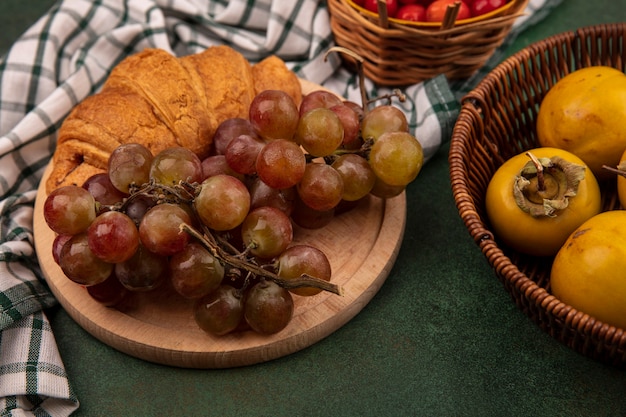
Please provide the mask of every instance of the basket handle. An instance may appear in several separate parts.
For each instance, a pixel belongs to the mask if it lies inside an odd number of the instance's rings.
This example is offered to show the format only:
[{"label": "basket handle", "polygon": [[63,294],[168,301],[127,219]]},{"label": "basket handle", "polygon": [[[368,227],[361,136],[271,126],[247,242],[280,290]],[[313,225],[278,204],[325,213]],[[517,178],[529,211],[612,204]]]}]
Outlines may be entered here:
[{"label": "basket handle", "polygon": [[471,110],[476,112],[477,118],[481,120],[482,126],[490,124],[491,115],[489,110],[489,106],[485,102],[483,96],[475,91],[470,91],[462,98],[461,103],[463,108],[467,107]]},{"label": "basket handle", "polygon": [[454,27],[459,10],[461,5],[461,1],[455,1],[455,2],[447,5],[446,11],[442,20],[442,23],[439,30],[446,30]]},{"label": "basket handle", "polygon": [[385,29],[388,29],[389,25],[387,4],[385,0],[377,0],[377,5],[379,20],[379,26]]},{"label": "basket handle", "polygon": [[[474,126],[479,137],[483,138],[485,134],[485,126],[490,125],[491,114],[481,95],[470,92],[462,99],[462,105],[461,112],[469,113]],[[497,145],[488,140],[484,141],[479,141],[481,145],[487,147],[495,159],[501,164],[505,161],[497,148]]]}]

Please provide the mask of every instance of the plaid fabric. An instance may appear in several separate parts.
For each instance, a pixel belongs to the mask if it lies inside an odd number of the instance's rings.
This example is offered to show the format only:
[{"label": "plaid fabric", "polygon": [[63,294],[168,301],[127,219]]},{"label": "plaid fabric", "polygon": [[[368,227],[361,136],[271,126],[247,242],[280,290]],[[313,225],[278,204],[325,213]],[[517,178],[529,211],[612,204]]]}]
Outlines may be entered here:
[{"label": "plaid fabric", "polygon": [[[333,42],[326,5],[323,0],[263,0],[252,2],[245,0],[69,0],[58,2],[20,38],[0,61],[0,272],[0,415],[62,416],[71,414],[79,405],[64,367],[44,311],[57,302],[46,286],[39,269],[33,243],[32,218],[37,186],[55,147],[55,134],[63,119],[74,105],[100,88],[110,69],[126,56],[148,47],[160,47],[178,55],[196,53],[213,44],[227,44],[237,49],[253,62],[271,54],[280,55],[300,77],[323,85],[355,101],[360,102],[355,76],[339,67],[339,58],[335,56],[324,62],[323,54]],[[476,83],[502,57],[497,53],[481,72],[465,82],[450,84],[442,76],[405,89],[408,99],[403,108],[429,159],[449,137],[459,109],[458,98]],[[519,20],[509,39],[553,9],[562,0],[531,0],[527,16]],[[368,82],[367,87],[371,96],[385,92]]]}]

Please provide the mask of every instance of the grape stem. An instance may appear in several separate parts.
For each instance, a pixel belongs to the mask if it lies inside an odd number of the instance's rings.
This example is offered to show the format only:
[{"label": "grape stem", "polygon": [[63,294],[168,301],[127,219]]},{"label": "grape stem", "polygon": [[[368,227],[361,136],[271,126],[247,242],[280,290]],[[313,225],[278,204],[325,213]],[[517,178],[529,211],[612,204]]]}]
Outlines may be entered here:
[{"label": "grape stem", "polygon": [[282,287],[286,289],[292,289],[306,287],[314,287],[339,295],[343,295],[343,291],[342,287],[330,282],[305,274],[297,278],[289,279],[284,279],[272,272],[245,260],[238,256],[227,253],[217,242],[216,238],[210,234],[202,234],[191,226],[185,223],[181,223],[180,230],[185,232],[197,240],[201,244],[216,258],[226,264],[234,268],[247,271],[255,275],[274,282]]},{"label": "grape stem", "polygon": [[[335,284],[306,274],[294,279],[283,279],[274,273],[246,259],[245,253],[240,252],[221,236],[215,236],[208,227],[201,233],[188,224],[184,223],[180,225],[180,230],[186,232],[199,241],[214,257],[233,268],[246,271],[260,277],[270,280],[287,289],[292,289],[304,287],[315,287],[339,295],[343,295],[343,289]],[[156,183],[152,181],[143,186],[133,190],[131,194],[120,206],[109,207],[113,210],[124,211],[130,201],[140,195],[150,195],[158,201],[173,201],[189,205],[197,217],[190,198],[186,198],[183,193],[193,197],[194,185],[182,182],[177,186],[172,187]]]},{"label": "grape stem", "polygon": [[406,95],[401,90],[396,88],[390,93],[371,99],[369,99],[365,83],[365,76],[363,67],[364,59],[357,53],[347,48],[339,46],[335,46],[328,49],[324,56],[324,61],[327,61],[329,53],[335,52],[347,55],[355,61],[356,65],[356,70],[359,82],[359,88],[362,102],[361,106],[365,115],[369,110],[369,105],[381,100],[387,100],[390,105],[393,97],[397,97],[400,102],[406,102]]},{"label": "grape stem", "polygon": [[369,104],[366,87],[365,86],[365,78],[364,74],[363,65],[364,59],[359,55],[353,51],[347,48],[339,46],[334,46],[329,49],[324,56],[324,61],[326,61],[330,53],[335,52],[342,53],[347,55],[351,57],[356,62],[356,66],[359,82],[359,87],[361,96],[362,106],[364,113],[368,113],[368,104]]}]

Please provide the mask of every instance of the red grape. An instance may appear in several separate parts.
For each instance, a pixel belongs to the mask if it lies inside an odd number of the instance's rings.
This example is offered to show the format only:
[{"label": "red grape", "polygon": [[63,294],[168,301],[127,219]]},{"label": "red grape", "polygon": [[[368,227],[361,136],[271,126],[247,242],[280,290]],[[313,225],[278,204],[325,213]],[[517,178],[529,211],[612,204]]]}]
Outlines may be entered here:
[{"label": "red grape", "polygon": [[268,185],[273,188],[282,189],[292,187],[301,181],[306,165],[306,158],[300,147],[295,143],[291,141],[279,139],[268,143],[259,153],[256,163],[256,168],[258,176]]},{"label": "red grape", "polygon": [[248,135],[241,135],[232,139],[226,149],[225,156],[228,166],[238,173],[250,175],[256,173],[256,159],[261,149],[265,146],[265,142],[259,138]]},{"label": "red grape", "polygon": [[286,215],[290,216],[293,208],[293,204],[296,197],[296,191],[294,187],[280,189],[272,188],[265,183],[259,178],[255,178],[249,186],[249,189],[251,201],[250,210],[264,206],[269,206],[277,208],[283,211]]},{"label": "red grape", "polygon": [[266,206],[253,209],[247,216],[243,222],[241,228],[242,239],[245,246],[255,256],[268,259],[277,256],[284,251],[293,240],[293,229],[290,218],[282,211],[273,207]]},{"label": "red grape", "polygon": [[247,188],[241,181],[234,177],[222,174],[207,178],[201,185],[200,191],[194,201],[195,208],[202,223],[213,230],[222,231],[230,230],[240,225],[248,213],[250,206],[250,196]]},{"label": "red grape", "polygon": [[[330,263],[324,252],[312,246],[300,244],[302,245],[295,245],[290,247],[281,254],[278,259],[278,274],[281,278],[288,279],[298,278],[304,274],[327,281],[330,281],[332,273]],[[310,296],[318,294],[322,291],[320,288],[312,287],[302,287],[288,290],[293,293],[302,296]]]},{"label": "red grape", "polygon": [[297,186],[297,191],[300,198],[305,204],[318,211],[325,211],[333,209],[342,199],[344,185],[341,175],[331,166],[324,163],[317,163],[313,162],[306,165],[306,169],[302,179]]},{"label": "red grape", "polygon": [[289,140],[293,137],[299,118],[299,111],[292,97],[282,90],[265,90],[255,96],[249,108],[249,119],[258,134],[267,141],[278,139],[285,139]]},{"label": "red grape", "polygon": [[183,223],[190,224],[191,220],[188,214],[184,209],[177,205],[172,203],[164,203],[155,206],[148,211],[142,219],[139,226],[139,234],[142,245],[146,247],[149,251],[162,256],[169,256],[180,251],[188,244],[190,237],[186,232],[180,230],[179,226]]},{"label": "red grape", "polygon": [[355,201],[361,199],[369,193],[375,184],[376,179],[376,175],[367,160],[362,157],[355,154],[343,154],[332,163],[332,167],[341,175],[344,186],[343,189],[342,199],[349,201]]},{"label": "red grape", "polygon": [[232,139],[237,137],[243,134],[253,136],[258,136],[258,135],[249,120],[242,118],[229,118],[219,124],[214,134],[213,139],[214,154],[221,155],[225,153],[226,148]]},{"label": "red grape", "polygon": [[152,162],[153,156],[150,150],[141,144],[135,143],[123,144],[114,149],[109,157],[108,164],[108,173],[111,183],[119,190],[124,193],[128,194],[131,185],[141,186],[142,184],[147,183],[149,179],[150,167]]},{"label": "red grape", "polygon": [[197,155],[187,148],[181,147],[174,147],[163,150],[154,157],[150,170],[150,177],[160,184],[169,185],[177,184],[181,181],[192,183],[201,182],[203,178],[202,167],[201,161]]},{"label": "red grape", "polygon": [[243,320],[243,313],[244,307],[242,294],[239,290],[229,285],[224,284],[219,286],[216,290],[198,300],[194,305],[194,318],[199,327],[207,333],[219,336],[227,334],[237,329]]},{"label": "red grape", "polygon": [[342,104],[342,100],[338,96],[333,93],[329,91],[323,90],[315,90],[304,95],[300,104],[299,115],[301,116],[313,109],[318,108],[331,108]]},{"label": "red grape", "polygon": [[141,244],[134,255],[126,261],[115,264],[115,275],[122,285],[130,291],[139,291],[143,292],[152,290],[162,285],[166,279],[169,272],[168,258],[149,251]]},{"label": "red grape", "polygon": [[274,334],[284,329],[290,321],[293,315],[294,307],[293,299],[290,292],[272,281],[262,280],[254,285],[248,292],[245,299],[244,310],[244,316],[246,321],[254,331],[263,334]]},{"label": "red grape", "polygon": [[110,211],[102,214],[95,219],[90,226],[87,231],[89,246],[93,253],[99,258],[106,262],[115,263],[124,261],[130,258],[134,253],[139,245],[139,233],[134,221],[124,213],[114,211]]},{"label": "red grape", "polygon": [[73,185],[68,185],[53,190],[47,197],[44,203],[43,212],[44,218],[48,226],[56,233],[74,235],[86,231],[89,226],[96,217],[96,203],[94,198],[88,191],[81,187]]},{"label": "red grape", "polygon": [[198,243],[192,242],[186,246],[183,250],[175,254],[169,260],[170,278],[174,288],[179,294],[186,298],[191,299],[199,298],[204,296],[215,290],[220,284],[224,276],[224,266],[204,248]]},{"label": "red grape", "polygon": [[110,307],[117,305],[125,298],[128,293],[128,291],[120,282],[114,274],[101,283],[86,287],[88,294],[95,300],[101,304]]},{"label": "red grape", "polygon": [[114,265],[103,261],[93,254],[88,245],[88,238],[86,233],[81,233],[73,236],[63,245],[59,258],[59,265],[66,276],[71,280],[79,284],[87,286],[100,283],[107,279],[113,272]]},{"label": "red grape", "polygon": [[95,200],[100,206],[99,213],[101,211],[109,209],[101,206],[112,206],[121,201],[129,195],[124,193],[116,188],[111,181],[107,173],[99,173],[91,176],[83,183],[82,188],[86,189],[93,196]]},{"label": "red grape", "polygon": [[230,175],[235,177],[242,181],[246,180],[245,179],[245,175],[237,172],[231,168],[228,164],[226,160],[226,156],[222,154],[209,156],[202,161],[202,166],[203,178],[205,179],[211,176],[222,174]]}]

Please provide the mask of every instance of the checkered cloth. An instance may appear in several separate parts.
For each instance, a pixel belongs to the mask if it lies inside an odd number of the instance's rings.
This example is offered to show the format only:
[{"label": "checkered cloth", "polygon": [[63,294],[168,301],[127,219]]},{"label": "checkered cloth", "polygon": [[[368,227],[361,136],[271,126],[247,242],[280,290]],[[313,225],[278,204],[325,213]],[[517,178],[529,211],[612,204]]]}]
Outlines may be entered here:
[{"label": "checkered cloth", "polygon": [[[321,84],[357,102],[360,98],[354,75],[339,67],[338,56],[324,62],[323,54],[333,43],[325,1],[315,0],[263,0],[252,2],[245,0],[68,0],[58,2],[27,31],[18,40],[0,61],[0,282],[0,412],[2,416],[65,416],[77,409],[79,404],[57,348],[53,333],[44,311],[57,303],[43,280],[34,249],[32,217],[37,186],[55,147],[55,134],[63,119],[74,105],[99,89],[111,68],[128,55],[149,47],[163,48],[177,55],[196,53],[213,44],[227,44],[239,50],[252,62],[271,54],[279,55],[302,78]],[[450,84],[441,76],[406,89],[408,100],[404,108],[414,132],[424,147],[426,158],[430,158],[449,137],[459,109],[459,98],[476,84],[486,72],[480,71],[470,79]],[[525,28],[549,13],[562,0],[531,0],[525,17],[519,19],[508,41]],[[370,96],[387,92],[367,82]],[[497,53],[485,67],[487,72],[502,57]]]}]

